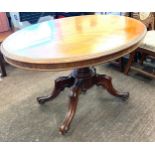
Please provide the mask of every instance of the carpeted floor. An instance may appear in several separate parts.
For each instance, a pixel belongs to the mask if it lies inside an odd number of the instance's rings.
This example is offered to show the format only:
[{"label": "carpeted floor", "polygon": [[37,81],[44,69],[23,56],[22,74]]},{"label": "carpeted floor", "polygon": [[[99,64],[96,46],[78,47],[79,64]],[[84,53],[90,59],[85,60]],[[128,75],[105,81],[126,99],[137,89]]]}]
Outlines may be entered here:
[{"label": "carpeted floor", "polygon": [[108,94],[106,91],[98,87],[94,87],[88,91],[85,95],[81,95],[80,98],[76,115],[72,123],[69,133],[63,136],[58,133],[58,128],[62,122],[67,111],[69,89],[67,89],[61,93],[59,97],[43,106],[38,105],[35,97],[49,94],[53,87],[53,82],[56,77],[63,75],[68,75],[69,71],[65,72],[37,72],[21,70],[12,67],[8,65],[7,67],[8,77],[7,77],[0,81],[0,141],[74,141],[128,141],[155,141],[155,81],[135,74],[128,76],[126,76],[116,70],[111,66],[103,65],[97,66],[97,72],[104,73],[113,77],[113,83],[116,88],[123,91],[130,91],[130,96],[129,100],[125,102]]}]

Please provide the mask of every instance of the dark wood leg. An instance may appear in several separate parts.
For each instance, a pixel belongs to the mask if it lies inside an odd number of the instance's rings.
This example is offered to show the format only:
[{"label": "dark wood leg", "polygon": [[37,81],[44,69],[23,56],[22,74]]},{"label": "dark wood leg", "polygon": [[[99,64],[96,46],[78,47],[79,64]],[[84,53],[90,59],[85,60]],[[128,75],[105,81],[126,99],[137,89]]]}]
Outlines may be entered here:
[{"label": "dark wood leg", "polygon": [[55,86],[53,92],[52,91],[51,95],[48,96],[38,97],[37,100],[39,104],[43,104],[48,101],[51,100],[52,100],[57,97],[60,93],[60,92],[64,90],[64,88],[69,87],[71,87],[72,86],[74,82],[74,78],[70,76],[66,77],[68,76],[64,77],[59,77],[59,78],[55,80]]},{"label": "dark wood leg", "polygon": [[131,65],[134,60],[135,54],[135,52],[132,52],[129,57],[129,59],[127,64],[125,68],[124,74],[128,75],[128,73],[130,69]]},{"label": "dark wood leg", "polygon": [[143,63],[146,58],[147,54],[143,53],[142,54],[141,52],[142,56],[140,60],[140,64],[143,65]]},{"label": "dark wood leg", "polygon": [[2,55],[0,51],[0,63],[1,73],[1,77],[3,77],[7,76],[4,63],[3,55]]},{"label": "dark wood leg", "polygon": [[122,98],[123,99],[128,99],[129,95],[129,93],[127,92],[120,92],[115,89],[112,84],[112,78],[106,75],[97,75],[96,78],[97,78],[96,81],[96,85],[98,85],[99,87],[99,85],[105,88],[111,95]]},{"label": "dark wood leg", "polygon": [[129,97],[129,93],[123,93],[118,91],[114,88],[112,84],[111,77],[104,75],[100,75],[96,74],[96,69],[93,67],[90,68],[86,67],[87,68],[75,69],[70,76],[66,77],[62,77],[58,78],[55,82],[55,87],[51,95],[45,97],[41,97],[37,98],[38,102],[41,104],[45,103],[45,102],[53,99],[58,96],[61,91],[63,91],[64,88],[69,87],[70,87],[71,91],[69,105],[68,109],[68,113],[67,113],[63,123],[59,129],[59,130],[61,134],[65,134],[69,129],[72,121],[76,112],[77,105],[78,103],[78,99],[81,92],[85,92],[93,86],[96,85],[101,86],[106,89],[109,93],[115,96],[120,97],[124,99],[126,99]]},{"label": "dark wood leg", "polygon": [[124,72],[124,58],[122,56],[120,59],[120,71],[123,72]]},{"label": "dark wood leg", "polygon": [[63,135],[69,130],[70,126],[71,123],[74,117],[76,110],[78,102],[78,99],[80,91],[80,85],[81,85],[80,81],[76,81],[74,85],[71,89],[70,100],[69,102],[68,113],[67,113],[63,123],[59,129],[60,133]]}]

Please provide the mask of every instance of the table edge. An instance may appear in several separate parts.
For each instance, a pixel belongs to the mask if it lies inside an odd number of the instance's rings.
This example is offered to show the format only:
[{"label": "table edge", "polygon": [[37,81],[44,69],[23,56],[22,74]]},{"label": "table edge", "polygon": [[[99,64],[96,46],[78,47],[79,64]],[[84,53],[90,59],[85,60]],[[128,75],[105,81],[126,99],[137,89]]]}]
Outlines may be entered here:
[{"label": "table edge", "polygon": [[126,49],[119,51],[115,53],[93,59],[81,61],[65,63],[55,64],[40,64],[30,63],[26,63],[19,61],[14,60],[6,57],[4,57],[6,61],[7,62],[12,65],[19,68],[28,70],[45,71],[62,71],[69,70],[77,68],[81,68],[85,67],[98,65],[100,64],[109,62],[117,59],[121,57],[130,53],[139,47],[140,43],[140,42]]}]

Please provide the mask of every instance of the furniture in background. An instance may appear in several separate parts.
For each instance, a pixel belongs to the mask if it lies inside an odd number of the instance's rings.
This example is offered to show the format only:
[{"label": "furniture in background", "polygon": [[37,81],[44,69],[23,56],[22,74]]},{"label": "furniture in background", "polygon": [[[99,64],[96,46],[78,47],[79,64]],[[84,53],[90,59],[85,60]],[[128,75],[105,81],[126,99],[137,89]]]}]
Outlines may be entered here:
[{"label": "furniture in background", "polygon": [[3,77],[7,76],[5,67],[4,63],[4,59],[2,54],[1,53],[0,51],[0,63],[1,75],[0,73],[1,77]]},{"label": "furniture in background", "polygon": [[[94,65],[109,62],[125,55],[136,49],[146,33],[146,27],[138,21],[131,18],[117,16],[95,15],[91,15],[89,16],[80,16],[53,20],[43,23],[33,25],[14,33],[2,43],[2,51],[8,63],[20,68],[43,71],[60,71],[73,69],[73,72],[68,76],[62,76],[55,80],[55,86],[53,92],[48,96],[41,97],[37,98],[38,102],[42,104],[57,97],[66,87],[70,88],[70,97],[68,112],[62,125],[59,130],[61,134],[65,134],[69,129],[77,108],[78,100],[80,94],[86,91],[95,85],[104,87],[111,95],[124,99],[128,99],[129,93],[118,92],[112,85],[112,78],[104,74],[97,74]],[[40,28],[46,26],[46,30]],[[28,35],[27,37],[23,36],[23,33]],[[122,18],[124,18],[124,22],[122,22]],[[19,53],[19,46],[21,51]],[[132,30],[130,28],[132,24]]]},{"label": "furniture in background", "polygon": [[95,13],[93,12],[56,12],[55,15],[55,19],[59,18],[70,17],[76,16],[87,15],[92,15]]},{"label": "furniture in background", "polygon": [[91,12],[11,12],[9,13],[8,14],[8,15],[11,19],[12,24],[16,31],[17,30],[18,30],[31,25],[32,24],[40,23],[41,22],[51,20],[57,18],[69,17],[74,16],[94,14]]},{"label": "furniture in background", "polygon": [[[3,77],[7,76],[5,66],[5,62],[2,54],[0,50],[0,65],[1,73],[1,77]],[[9,31],[3,32],[0,33],[0,46],[1,44],[5,38],[6,38],[14,32],[10,30]]]},{"label": "furniture in background", "polygon": [[[21,22],[27,21],[31,24],[35,24],[39,22],[40,18],[46,17],[51,16],[49,17],[54,17],[55,15],[55,13],[53,12],[19,12],[20,23]],[[52,19],[54,18],[49,18],[46,20]]]},{"label": "furniture in background", "polygon": [[11,23],[12,25],[15,30],[18,30],[31,25],[32,24],[36,24],[36,23],[45,21],[54,19],[55,15],[55,12],[9,12],[8,15],[9,19],[10,17]]},{"label": "furniture in background", "polygon": [[[12,33],[9,23],[8,19],[6,15],[6,13],[2,12],[0,12],[0,45],[3,41],[3,40],[11,34],[12,34]],[[5,66],[4,62],[5,64],[2,53],[1,52],[0,50],[0,63],[1,77],[5,77],[7,74],[6,73]]]},{"label": "furniture in background", "polygon": [[[132,17],[139,20],[145,24],[147,28],[147,33],[144,39],[138,49],[137,49],[131,53],[127,64],[124,72],[127,76],[128,74],[130,69],[132,69],[141,73],[152,78],[155,78],[155,74],[153,72],[149,72],[146,70],[144,70],[143,66],[144,60],[147,61],[147,57],[154,58],[155,58],[155,37],[154,22],[155,24],[154,17],[154,13],[148,12],[133,12],[132,15]],[[138,52],[139,54],[140,52],[140,59],[139,61],[137,60],[138,65],[132,65],[134,61],[135,57],[138,57]],[[155,64],[154,62],[154,66],[155,68]]]},{"label": "furniture in background", "polygon": [[10,30],[8,18],[7,19],[6,13],[2,12],[0,12],[0,33],[3,32],[9,31]]}]

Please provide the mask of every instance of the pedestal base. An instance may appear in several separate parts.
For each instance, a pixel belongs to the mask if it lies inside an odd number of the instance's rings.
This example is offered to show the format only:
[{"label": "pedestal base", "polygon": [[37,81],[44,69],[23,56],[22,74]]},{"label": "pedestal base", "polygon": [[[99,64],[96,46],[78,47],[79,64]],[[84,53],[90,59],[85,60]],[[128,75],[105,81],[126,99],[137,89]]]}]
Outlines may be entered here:
[{"label": "pedestal base", "polygon": [[66,87],[70,88],[71,93],[69,99],[70,97],[68,112],[65,117],[64,121],[59,130],[61,134],[65,134],[69,129],[74,116],[76,111],[79,95],[81,92],[85,92],[93,86],[95,85],[100,86],[101,86],[107,90],[110,94],[115,96],[120,97],[123,99],[127,99],[129,97],[129,93],[125,93],[117,91],[113,86],[111,77],[110,77],[106,75],[101,75],[96,73],[96,69],[92,67],[93,68],[87,68],[75,69],[71,74],[71,75],[63,77],[59,77],[59,78],[55,80],[55,86],[53,91],[51,94],[51,95],[43,97],[38,97],[37,99],[40,104],[44,104],[46,102],[50,100],[52,100],[59,95],[59,93],[65,89]]}]

